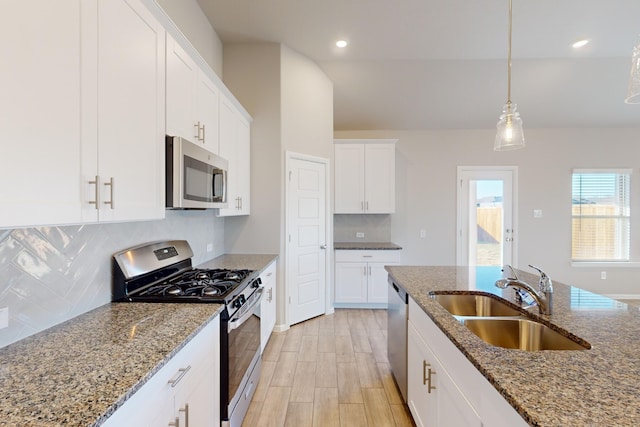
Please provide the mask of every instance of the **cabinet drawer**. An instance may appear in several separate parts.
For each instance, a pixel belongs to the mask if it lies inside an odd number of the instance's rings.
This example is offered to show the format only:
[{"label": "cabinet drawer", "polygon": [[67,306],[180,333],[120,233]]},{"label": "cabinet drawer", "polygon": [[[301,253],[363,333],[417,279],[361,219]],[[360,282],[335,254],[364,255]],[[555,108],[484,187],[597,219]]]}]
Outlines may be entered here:
[{"label": "cabinet drawer", "polygon": [[335,262],[369,262],[392,263],[400,263],[400,250],[335,250]]},{"label": "cabinet drawer", "polygon": [[268,287],[269,285],[274,279],[276,275],[276,261],[274,261],[261,272],[259,277],[261,278],[263,286]]}]

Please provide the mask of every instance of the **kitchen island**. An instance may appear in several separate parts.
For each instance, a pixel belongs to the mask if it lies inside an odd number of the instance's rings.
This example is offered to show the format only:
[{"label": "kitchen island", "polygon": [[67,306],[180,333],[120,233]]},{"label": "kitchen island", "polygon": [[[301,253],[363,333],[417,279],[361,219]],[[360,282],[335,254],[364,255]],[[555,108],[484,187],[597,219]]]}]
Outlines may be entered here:
[{"label": "kitchen island", "polygon": [[[640,309],[554,280],[554,311],[552,315],[539,316],[536,307],[527,316],[570,333],[588,342],[591,346],[589,350],[573,351],[551,350],[532,352],[502,348],[487,344],[471,332],[446,310],[430,297],[430,292],[487,292],[503,297],[510,297],[514,290],[499,290],[493,283],[502,276],[499,268],[485,267],[469,268],[465,267],[387,266],[387,270],[394,282],[402,287],[443,333],[530,426],[640,426],[640,394],[636,391],[640,376],[640,338],[637,333],[640,326]],[[537,288],[538,275],[518,271],[518,277]]]}]

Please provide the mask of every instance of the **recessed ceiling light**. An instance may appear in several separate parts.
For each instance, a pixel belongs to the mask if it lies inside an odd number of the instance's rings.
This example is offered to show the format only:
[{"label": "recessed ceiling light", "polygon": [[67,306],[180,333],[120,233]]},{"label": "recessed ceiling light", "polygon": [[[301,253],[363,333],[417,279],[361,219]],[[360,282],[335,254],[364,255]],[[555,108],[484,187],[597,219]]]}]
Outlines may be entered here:
[{"label": "recessed ceiling light", "polygon": [[577,49],[583,47],[589,43],[589,40],[587,39],[581,39],[583,40],[579,40],[572,44],[572,47]]},{"label": "recessed ceiling light", "polygon": [[345,48],[347,45],[348,44],[347,41],[343,40],[340,40],[336,42],[336,46],[339,48]]}]

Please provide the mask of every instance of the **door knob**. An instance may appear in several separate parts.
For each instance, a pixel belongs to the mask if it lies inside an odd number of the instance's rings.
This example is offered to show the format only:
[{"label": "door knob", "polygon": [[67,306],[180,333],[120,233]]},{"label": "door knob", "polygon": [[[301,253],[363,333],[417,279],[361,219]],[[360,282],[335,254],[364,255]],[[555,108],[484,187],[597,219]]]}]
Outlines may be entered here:
[{"label": "door knob", "polygon": [[321,244],[320,249],[325,250],[326,249],[326,245],[322,245]]}]

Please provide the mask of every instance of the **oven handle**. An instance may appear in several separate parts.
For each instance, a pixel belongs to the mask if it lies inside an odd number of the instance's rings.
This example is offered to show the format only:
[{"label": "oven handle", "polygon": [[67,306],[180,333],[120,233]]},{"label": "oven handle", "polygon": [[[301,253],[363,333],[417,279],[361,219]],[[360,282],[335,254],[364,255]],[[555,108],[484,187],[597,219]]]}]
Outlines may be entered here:
[{"label": "oven handle", "polygon": [[239,317],[232,319],[228,322],[228,332],[238,328],[250,318],[253,314],[253,308],[258,305],[261,301],[263,296],[264,291],[264,287],[259,287],[256,291],[251,297],[252,301],[250,306],[244,308],[244,313]]}]

